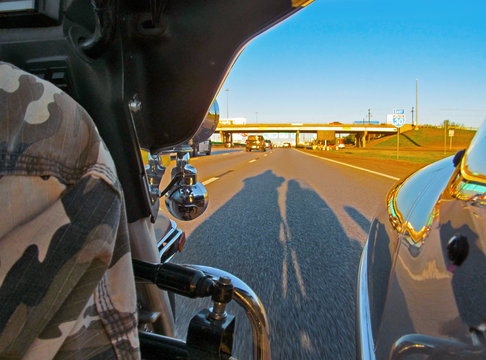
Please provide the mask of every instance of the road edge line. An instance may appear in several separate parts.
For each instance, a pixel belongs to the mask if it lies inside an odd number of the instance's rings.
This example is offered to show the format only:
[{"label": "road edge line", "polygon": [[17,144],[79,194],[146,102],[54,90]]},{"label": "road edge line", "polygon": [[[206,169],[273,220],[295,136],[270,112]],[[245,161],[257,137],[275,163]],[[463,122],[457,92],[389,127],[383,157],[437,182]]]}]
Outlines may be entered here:
[{"label": "road edge line", "polygon": [[373,174],[391,179],[397,181],[401,179],[399,178],[371,170],[352,165],[335,160],[330,159],[312,154],[300,150],[294,149],[301,153],[310,156],[314,157],[331,162],[346,166],[363,171]]}]

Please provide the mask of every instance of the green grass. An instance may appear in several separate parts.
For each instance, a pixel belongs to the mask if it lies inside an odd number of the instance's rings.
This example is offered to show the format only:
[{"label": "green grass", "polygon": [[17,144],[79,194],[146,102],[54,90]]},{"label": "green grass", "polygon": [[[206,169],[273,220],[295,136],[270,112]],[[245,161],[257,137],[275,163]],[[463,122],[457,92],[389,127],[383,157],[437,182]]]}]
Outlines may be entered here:
[{"label": "green grass", "polygon": [[[428,164],[439,160],[444,158],[455,154],[455,151],[449,152],[448,150],[445,155],[443,151],[428,151],[406,150],[400,150],[398,159],[401,160],[419,163]],[[375,158],[397,160],[397,154],[396,150],[392,150],[366,149],[347,149],[339,153],[354,155],[352,156]]]},{"label": "green grass", "polygon": [[[444,154],[444,128],[430,127],[425,126],[417,130],[413,130],[400,134],[400,147],[398,159],[415,163],[428,164],[455,154],[458,150],[463,149],[468,147],[476,132],[471,130],[461,129],[454,129],[454,136],[452,139],[452,147],[450,147],[450,138],[446,137],[446,151]],[[397,135],[391,135],[384,138],[372,140],[368,143],[366,148],[352,149],[347,149],[341,153],[363,157],[397,160]]]},{"label": "green grass", "polygon": [[[418,130],[413,130],[400,134],[400,147],[406,149],[417,149],[438,150],[442,150],[444,146],[444,129],[435,127],[422,127]],[[452,138],[452,150],[456,151],[463,148],[467,148],[469,144],[477,131],[462,129],[454,129],[455,134]],[[369,143],[369,147],[374,148],[396,148],[397,135],[391,135],[384,139],[373,140]],[[450,144],[450,139],[447,135],[446,140],[446,149],[449,150]]]}]

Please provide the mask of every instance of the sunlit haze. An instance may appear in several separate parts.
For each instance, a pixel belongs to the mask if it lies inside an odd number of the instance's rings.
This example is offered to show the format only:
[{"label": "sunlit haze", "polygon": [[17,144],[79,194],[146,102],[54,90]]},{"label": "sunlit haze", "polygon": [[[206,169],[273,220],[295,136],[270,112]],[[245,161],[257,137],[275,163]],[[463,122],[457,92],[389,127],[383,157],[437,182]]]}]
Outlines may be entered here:
[{"label": "sunlit haze", "polygon": [[485,0],[443,1],[403,1],[317,0],[293,17],[256,39],[243,51],[222,87],[218,97],[222,118],[246,118],[248,123],[275,123],[282,122],[327,123],[337,121],[344,123],[367,120],[369,108],[372,121],[386,122],[386,117],[395,108],[405,108],[408,122],[411,123],[411,109],[416,107],[416,78],[419,86],[418,124],[438,124],[446,120],[472,127],[479,127],[486,116],[486,28],[484,20],[486,5]]}]

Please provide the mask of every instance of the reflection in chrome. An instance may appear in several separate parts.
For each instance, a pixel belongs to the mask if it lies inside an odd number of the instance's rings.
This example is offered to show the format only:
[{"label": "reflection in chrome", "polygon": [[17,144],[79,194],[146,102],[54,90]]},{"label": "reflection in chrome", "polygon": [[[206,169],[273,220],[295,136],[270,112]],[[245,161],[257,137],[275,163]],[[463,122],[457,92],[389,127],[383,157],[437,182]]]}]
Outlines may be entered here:
[{"label": "reflection in chrome", "polygon": [[149,187],[149,189],[152,205],[153,205],[159,200],[160,196],[160,191],[159,187],[166,168],[162,164],[160,157],[149,152],[148,155],[148,163],[145,167],[146,174]]},{"label": "reflection in chrome", "polygon": [[404,223],[403,215],[397,208],[396,200],[396,196],[398,192],[403,185],[406,180],[396,185],[389,193],[387,197],[387,208],[390,222],[397,231],[398,233],[402,233],[402,227]]},{"label": "reflection in chrome", "polygon": [[392,360],[406,359],[414,355],[419,355],[427,356],[428,359],[466,359],[471,360],[480,359],[484,359],[486,355],[486,351],[484,347],[468,345],[458,341],[433,337],[419,334],[411,334],[400,337],[394,344],[389,358]]},{"label": "reflection in chrome", "polygon": [[177,251],[181,251],[184,244],[180,242],[185,242],[184,233],[181,229],[177,228],[176,223],[172,220],[170,220],[169,230],[165,233],[163,237],[157,242],[157,247],[159,251],[160,262],[163,263],[170,261]]},{"label": "reflection in chrome", "polygon": [[482,183],[486,183],[486,121],[477,132],[468,149],[461,163],[461,173],[467,180]]},{"label": "reflection in chrome", "polygon": [[434,209],[428,218],[427,224],[418,231],[416,231],[412,224],[404,218],[409,214],[403,214],[397,203],[397,195],[406,181],[407,181],[414,177],[411,176],[393,188],[390,192],[387,199],[389,219],[391,223],[401,237],[405,242],[414,258],[419,254],[419,249],[423,244],[425,239],[430,232],[430,225],[433,219],[437,217],[438,213],[438,207],[434,207]]},{"label": "reflection in chrome", "polygon": [[167,193],[165,200],[167,208],[172,215],[178,219],[186,221],[195,219],[204,213],[208,204],[208,194],[206,188],[201,183],[197,181],[197,170],[193,166],[188,164],[190,157],[188,152],[177,152],[176,166],[172,170],[172,178],[171,185]]},{"label": "reflection in chrome", "polygon": [[467,201],[477,206],[486,206],[486,187],[485,183],[480,183],[475,181],[471,181],[461,174],[459,174],[456,178],[451,184],[450,191],[451,196],[459,200]]},{"label": "reflection in chrome", "polygon": [[195,134],[192,139],[193,143],[196,144],[200,143],[209,139],[214,132],[218,125],[220,116],[219,113],[219,108],[218,103],[215,99],[211,106],[209,111],[204,120]]},{"label": "reflection in chrome", "polygon": [[474,205],[479,206],[486,206],[486,122],[478,131],[471,143],[466,153],[461,162],[460,171],[451,183],[450,190],[450,195],[454,198],[470,202]]},{"label": "reflection in chrome", "polygon": [[457,170],[453,165],[452,158],[446,158],[424,168],[413,174],[392,189],[389,194],[387,199],[389,219],[393,226],[401,236],[413,256],[417,256],[421,247],[424,243],[430,233],[432,224],[439,217],[439,204],[438,200],[449,182],[452,174]]},{"label": "reflection in chrome", "polygon": [[362,254],[359,267],[357,292],[357,296],[359,315],[358,323],[359,325],[358,331],[359,331],[358,337],[360,342],[360,351],[361,359],[373,360],[375,359],[373,335],[371,328],[371,324],[370,309],[368,287],[368,243],[367,243]]},{"label": "reflection in chrome", "polygon": [[253,351],[254,359],[271,360],[271,352],[269,338],[269,327],[265,311],[261,302],[258,297],[250,287],[238,278],[231,274],[222,270],[210,267],[198,265],[184,265],[202,271],[206,274],[209,275],[215,279],[222,277],[229,277],[234,287],[233,301],[234,299],[245,311],[249,319],[252,330],[253,340]]}]

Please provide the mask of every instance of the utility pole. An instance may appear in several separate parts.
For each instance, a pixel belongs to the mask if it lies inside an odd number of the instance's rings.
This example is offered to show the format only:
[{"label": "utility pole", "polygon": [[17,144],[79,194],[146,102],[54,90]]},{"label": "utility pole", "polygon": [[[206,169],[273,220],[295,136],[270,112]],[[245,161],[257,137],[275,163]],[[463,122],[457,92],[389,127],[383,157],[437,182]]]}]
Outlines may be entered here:
[{"label": "utility pole", "polygon": [[370,124],[370,122],[371,114],[370,109],[368,109],[368,124]]},{"label": "utility pole", "polygon": [[444,150],[444,154],[446,154],[446,144],[448,128],[449,124],[449,120],[444,120]]},{"label": "utility pole", "polygon": [[414,119],[414,108],[412,105],[412,111],[411,109],[412,117],[412,126],[415,126]]},{"label": "utility pole", "polygon": [[225,89],[226,93],[227,107],[226,111],[227,115],[227,119],[229,120],[229,94],[228,96],[230,89]]},{"label": "utility pole", "polygon": [[415,125],[418,126],[418,79],[416,79],[416,99],[415,116]]}]

